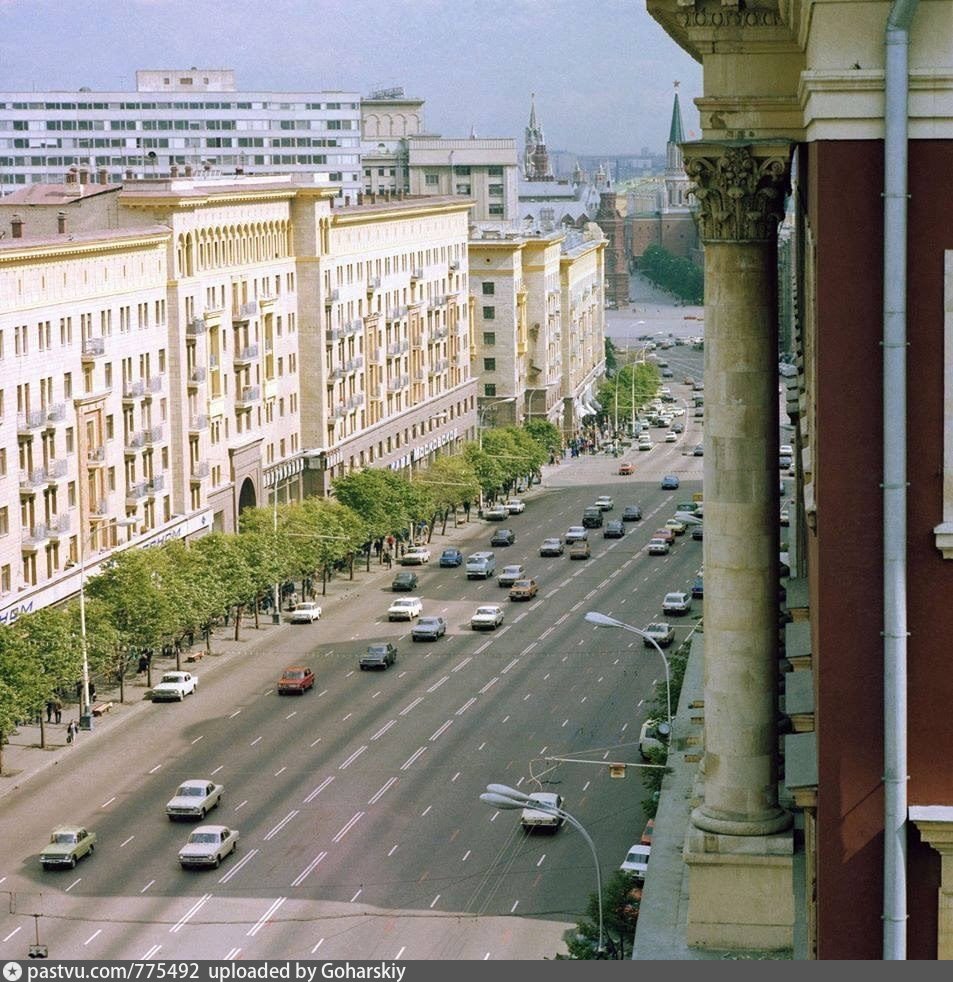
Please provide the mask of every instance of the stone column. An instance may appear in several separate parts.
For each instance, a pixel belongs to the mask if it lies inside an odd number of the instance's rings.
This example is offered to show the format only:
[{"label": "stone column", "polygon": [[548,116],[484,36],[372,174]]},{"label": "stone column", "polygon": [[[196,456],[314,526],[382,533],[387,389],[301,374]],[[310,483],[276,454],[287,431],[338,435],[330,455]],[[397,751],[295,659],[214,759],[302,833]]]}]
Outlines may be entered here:
[{"label": "stone column", "polygon": [[790,143],[772,141],[742,144],[702,142],[683,145],[686,172],[694,182],[698,225],[705,249],[705,381],[704,536],[705,722],[704,803],[692,813],[693,825],[706,832],[745,836],[769,835],[789,826],[792,817],[777,805],[777,692],[779,563],[778,444],[779,440],[777,266],[776,236],[789,186]]}]

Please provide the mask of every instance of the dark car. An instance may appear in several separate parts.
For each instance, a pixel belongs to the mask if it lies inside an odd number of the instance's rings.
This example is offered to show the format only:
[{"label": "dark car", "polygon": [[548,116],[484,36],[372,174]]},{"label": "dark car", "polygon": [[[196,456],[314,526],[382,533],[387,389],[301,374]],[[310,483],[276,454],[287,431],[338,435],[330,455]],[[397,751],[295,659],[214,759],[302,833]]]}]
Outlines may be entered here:
[{"label": "dark car", "polygon": [[675,490],[679,488],[680,484],[678,477],[674,475],[666,475],[661,479],[661,490]]},{"label": "dark car", "polygon": [[584,509],[582,524],[584,528],[600,528],[603,524],[603,512],[600,507],[593,505]]},{"label": "dark car", "polygon": [[684,424],[678,422],[674,422],[671,426],[671,431],[677,434],[681,434],[684,430]]},{"label": "dark car", "polygon": [[429,616],[425,617],[421,617],[413,628],[411,634],[413,641],[432,640],[436,641],[446,633],[446,620],[441,616]]},{"label": "dark car", "polygon": [[693,526],[691,534],[692,539],[697,540],[703,540],[703,525],[697,525]]},{"label": "dark car", "polygon": [[516,539],[515,534],[511,529],[499,529],[492,537],[489,544],[494,547],[509,546],[514,544]]},{"label": "dark car", "polygon": [[622,518],[623,522],[628,521],[638,521],[642,519],[642,512],[640,506],[625,506],[622,513]]},{"label": "dark car", "polygon": [[366,652],[360,659],[360,669],[381,668],[386,669],[397,661],[397,649],[392,643],[376,643],[369,645]]},{"label": "dark car", "polygon": [[704,455],[704,449],[702,444],[699,444],[694,447],[693,452],[693,456],[699,457]]},{"label": "dark car", "polygon": [[416,589],[418,585],[418,578],[417,574],[411,572],[403,571],[396,574],[392,582],[392,591],[396,592],[407,591],[412,591]]},{"label": "dark car", "polygon": [[462,565],[464,557],[461,551],[455,548],[447,548],[442,551],[439,561],[439,567],[458,567]]},{"label": "dark car", "polygon": [[603,538],[622,538],[625,534],[625,527],[623,522],[619,520],[611,520],[606,525],[603,531]]},{"label": "dark car", "polygon": [[704,594],[703,587],[703,575],[697,575],[694,579],[691,590],[692,597],[696,599],[702,599]]}]

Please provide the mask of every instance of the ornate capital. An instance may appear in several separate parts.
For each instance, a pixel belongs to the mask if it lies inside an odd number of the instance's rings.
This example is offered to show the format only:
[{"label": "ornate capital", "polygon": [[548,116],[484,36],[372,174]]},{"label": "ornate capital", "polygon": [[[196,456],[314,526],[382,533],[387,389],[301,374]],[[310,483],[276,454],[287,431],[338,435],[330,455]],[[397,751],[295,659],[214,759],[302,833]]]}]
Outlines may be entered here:
[{"label": "ornate capital", "polygon": [[785,199],[790,189],[790,155],[792,144],[778,141],[740,144],[700,141],[682,144],[686,173],[694,183],[692,191],[699,208],[695,215],[702,241],[726,241],[747,242],[768,241],[775,237],[778,225],[784,219]]}]

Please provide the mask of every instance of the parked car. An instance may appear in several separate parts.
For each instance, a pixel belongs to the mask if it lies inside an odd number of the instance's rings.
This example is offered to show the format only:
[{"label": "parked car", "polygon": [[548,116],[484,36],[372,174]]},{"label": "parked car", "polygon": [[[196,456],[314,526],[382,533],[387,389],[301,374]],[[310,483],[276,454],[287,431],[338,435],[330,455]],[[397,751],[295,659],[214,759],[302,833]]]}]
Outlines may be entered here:
[{"label": "parked car", "polygon": [[498,577],[498,583],[500,587],[510,587],[518,580],[527,577],[524,565],[507,565],[502,570]]},{"label": "parked car", "polygon": [[648,553],[651,555],[661,555],[668,554],[670,550],[670,545],[666,540],[659,538],[652,538],[648,544]]},{"label": "parked car", "polygon": [[533,599],[538,591],[538,585],[534,578],[523,578],[515,581],[509,591],[509,599],[512,601]]},{"label": "parked car", "polygon": [[664,614],[673,615],[680,615],[690,613],[692,605],[692,599],[691,594],[683,591],[674,591],[666,594],[662,603],[662,610]]},{"label": "parked car", "polygon": [[572,526],[567,531],[563,539],[568,546],[574,543],[574,542],[588,540],[588,530],[582,526]]},{"label": "parked car", "polygon": [[635,470],[634,464],[630,462],[626,462],[619,465],[618,474],[621,476],[629,476],[634,474]]},{"label": "parked car", "polygon": [[703,580],[703,575],[699,574],[694,578],[691,590],[692,597],[696,599],[702,599],[704,595]]},{"label": "parked car", "polygon": [[418,597],[410,597],[396,600],[391,604],[388,610],[388,621],[407,620],[412,620],[419,616],[422,612],[422,600]]},{"label": "parked car", "polygon": [[171,671],[163,674],[159,683],[152,689],[151,694],[152,701],[183,701],[186,696],[196,691],[198,678],[191,673],[182,671]]},{"label": "parked car", "polygon": [[660,486],[662,490],[674,490],[679,488],[680,484],[678,477],[674,475],[666,475],[662,478]]},{"label": "parked car", "polygon": [[289,619],[291,623],[312,623],[320,618],[323,609],[316,603],[307,601],[296,604],[290,615]]},{"label": "parked car", "polygon": [[494,547],[506,547],[514,544],[516,540],[515,533],[510,529],[499,529],[492,537],[489,544]]},{"label": "parked car", "polygon": [[549,538],[544,540],[539,549],[539,554],[541,557],[554,556],[562,556],[564,552],[564,547],[562,541],[557,538]]},{"label": "parked car", "polygon": [[505,504],[509,514],[519,514],[525,511],[525,504],[520,498],[510,498]]},{"label": "parked car", "polygon": [[53,830],[49,842],[40,853],[40,862],[44,869],[63,867],[74,868],[79,860],[94,851],[96,842],[96,833],[79,826],[62,826]]},{"label": "parked car", "polygon": [[603,538],[622,538],[625,534],[625,524],[620,520],[612,520],[607,523],[603,531]]},{"label": "parked car", "polygon": [[667,750],[670,731],[667,721],[651,718],[643,723],[640,731],[639,742],[639,751],[643,759],[648,759],[651,750]]},{"label": "parked car", "polygon": [[277,684],[277,691],[279,695],[288,694],[303,694],[314,686],[315,675],[309,666],[290,666],[284,670]]},{"label": "parked car", "polygon": [[397,648],[390,642],[371,643],[359,660],[359,666],[361,670],[373,668],[382,668],[386,670],[389,666],[395,664],[397,659]]},{"label": "parked car", "polygon": [[504,616],[503,608],[498,605],[482,605],[477,608],[471,618],[471,629],[476,630],[482,630],[487,629],[494,630],[502,623]]},{"label": "parked car", "polygon": [[652,622],[647,625],[643,631],[644,647],[652,647],[652,640],[661,647],[668,647],[674,640],[675,634],[675,630],[673,626],[666,622]]},{"label": "parked car", "polygon": [[674,530],[666,526],[658,529],[653,533],[653,537],[662,538],[671,545],[673,545],[675,541],[675,534]]},{"label": "parked car", "polygon": [[207,779],[190,779],[181,783],[173,796],[166,804],[166,814],[171,822],[181,818],[191,818],[204,819],[207,813],[220,804],[224,791],[224,787]]},{"label": "parked car", "polygon": [[704,455],[704,449],[703,444],[696,444],[693,450],[693,455],[696,457],[700,457]]},{"label": "parked car", "polygon": [[223,859],[236,849],[239,836],[239,831],[220,825],[204,825],[193,830],[184,846],[180,850],[178,856],[180,864],[183,868],[196,867],[208,867],[217,868]]},{"label": "parked car", "polygon": [[643,882],[646,876],[651,850],[651,846],[640,842],[632,845],[628,851],[625,859],[619,869],[631,873],[636,881]]},{"label": "parked car", "polygon": [[562,811],[563,799],[559,794],[545,792],[534,792],[527,797],[541,807],[528,806],[523,808],[521,815],[521,826],[526,833],[540,830],[555,833],[563,825],[565,818],[557,812]]},{"label": "parked car", "polygon": [[392,591],[396,592],[407,591],[411,591],[417,588],[419,582],[417,573],[401,571],[396,574],[392,582]]},{"label": "parked car", "polygon": [[693,540],[703,540],[703,525],[696,525],[692,527],[691,536]]},{"label": "parked car", "polygon": [[446,620],[441,616],[428,616],[421,617],[411,631],[412,641],[432,640],[436,641],[446,633]]},{"label": "parked car", "polygon": [[405,553],[399,560],[400,564],[405,566],[414,565],[422,565],[429,562],[431,557],[431,553],[430,549],[424,546],[413,546],[406,549]]},{"label": "parked car", "polygon": [[670,529],[677,536],[684,535],[686,528],[686,524],[678,518],[670,518],[665,523],[665,527]]},{"label": "parked car", "polygon": [[580,540],[575,542],[570,546],[569,553],[570,560],[585,559],[589,559],[591,555],[590,546],[588,540]]},{"label": "parked car", "polygon": [[624,522],[629,521],[639,521],[642,517],[642,512],[640,507],[636,505],[631,505],[629,506],[625,506],[622,513],[622,519]]},{"label": "parked car", "polygon": [[476,578],[487,579],[495,572],[496,564],[496,560],[495,556],[492,552],[482,551],[473,554],[466,559],[466,574],[468,579],[472,579]]},{"label": "parked car", "polygon": [[596,507],[603,511],[613,510],[614,506],[614,501],[612,497],[607,495],[598,496],[594,503]]},{"label": "parked car", "polygon": [[790,522],[789,510],[787,506],[781,508],[780,513],[780,526],[789,526]]},{"label": "parked car", "polygon": [[509,510],[503,505],[497,505],[484,509],[483,514],[484,519],[491,521],[505,521],[509,516]]},{"label": "parked car", "polygon": [[439,561],[440,568],[453,568],[461,566],[464,560],[463,553],[458,548],[445,548],[442,552]]}]

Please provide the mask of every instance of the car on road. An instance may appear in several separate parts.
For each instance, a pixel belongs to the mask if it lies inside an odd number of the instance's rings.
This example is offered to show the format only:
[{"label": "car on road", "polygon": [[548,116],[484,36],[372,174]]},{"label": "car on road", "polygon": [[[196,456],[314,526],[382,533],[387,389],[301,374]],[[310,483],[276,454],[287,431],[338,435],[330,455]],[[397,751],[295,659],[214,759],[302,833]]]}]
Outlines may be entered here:
[{"label": "car on road", "polygon": [[444,568],[455,568],[461,566],[464,560],[463,553],[458,548],[445,548],[442,552],[439,561],[439,567]]},{"label": "car on road", "polygon": [[202,825],[193,830],[185,844],[179,851],[178,857],[180,865],[184,868],[197,867],[208,867],[217,868],[225,857],[236,849],[239,838],[239,831],[220,825]]},{"label": "car on road", "polygon": [[518,498],[511,498],[506,501],[505,506],[509,514],[522,514],[525,510],[525,502]]},{"label": "car on road", "polygon": [[639,751],[643,759],[648,759],[651,750],[667,750],[670,731],[669,725],[666,721],[655,718],[650,718],[643,723],[640,730],[639,743]]},{"label": "car on road", "polygon": [[362,671],[373,668],[381,668],[386,670],[389,666],[395,664],[397,659],[397,648],[390,642],[371,643],[359,660],[359,666]]},{"label": "car on road", "polygon": [[313,687],[315,679],[314,673],[310,667],[296,664],[285,669],[277,682],[277,691],[279,695],[288,694],[297,694],[302,695]]},{"label": "car on road", "polygon": [[401,598],[393,602],[388,609],[388,621],[407,620],[412,620],[418,617],[422,612],[422,602],[420,598],[416,597]]},{"label": "car on road", "polygon": [[618,474],[621,476],[629,476],[635,474],[635,468],[633,463],[629,462],[625,462],[619,465]]},{"label": "car on road", "polygon": [[682,615],[691,612],[692,600],[691,594],[683,591],[674,591],[665,594],[662,604],[662,610],[664,614],[671,615]]},{"label": "car on road", "polygon": [[171,822],[181,818],[191,818],[204,819],[207,813],[219,805],[224,792],[224,785],[217,784],[208,779],[191,779],[182,782],[171,799],[166,804],[166,814]]},{"label": "car on road", "polygon": [[523,578],[515,581],[509,591],[509,599],[512,601],[533,599],[538,591],[538,585],[535,579],[529,578]]},{"label": "car on road", "polygon": [[670,379],[674,378],[674,371],[670,368],[666,367],[662,369],[660,374],[662,378]]},{"label": "car on road", "polygon": [[489,544],[494,547],[506,547],[514,544],[516,540],[515,533],[510,529],[499,529],[492,537]]},{"label": "car on road", "polygon": [[594,503],[596,507],[603,511],[608,511],[614,509],[614,501],[612,497],[607,495],[598,496]]},{"label": "car on road", "polygon": [[564,547],[562,541],[557,538],[547,538],[542,543],[539,550],[540,557],[558,556],[562,556],[564,552]]},{"label": "car on road", "polygon": [[558,794],[546,792],[534,792],[527,797],[539,806],[528,805],[522,809],[520,824],[524,831],[528,833],[538,830],[554,833],[562,826],[565,820],[563,815],[559,813],[562,809],[564,799]]},{"label": "car on road", "polygon": [[655,530],[652,537],[662,538],[671,545],[673,545],[675,541],[675,534],[674,530],[666,526]]},{"label": "car on road", "polygon": [[624,522],[629,521],[639,521],[642,517],[642,511],[640,507],[636,505],[631,505],[629,506],[625,506],[622,513],[622,519]]},{"label": "car on road", "polygon": [[673,422],[671,429],[674,434],[680,434],[684,432],[684,425],[680,422]]},{"label": "car on road", "polygon": [[625,859],[619,869],[632,874],[636,881],[643,882],[646,876],[651,850],[651,846],[640,842],[632,845],[628,851]]},{"label": "car on road", "polygon": [[664,523],[666,528],[669,528],[677,536],[684,535],[686,528],[686,524],[678,518],[671,518]]},{"label": "car on road", "polygon": [[603,531],[603,538],[621,538],[625,536],[625,526],[622,520],[612,520],[607,523]]},{"label": "car on road", "polygon": [[647,549],[650,555],[664,555],[669,553],[670,549],[670,545],[665,539],[659,538],[654,538],[649,541]]},{"label": "car on road", "polygon": [[396,574],[392,582],[391,588],[393,592],[408,592],[416,589],[419,582],[417,574],[409,571],[401,571]]},{"label": "car on road", "polygon": [[695,576],[691,589],[691,594],[694,599],[702,599],[704,595],[703,578],[703,574],[699,574]]},{"label": "car on road", "polygon": [[484,509],[483,514],[484,519],[490,521],[504,521],[508,518],[510,513],[505,505],[496,505]]},{"label": "car on road", "polygon": [[44,869],[63,867],[74,868],[79,860],[94,851],[96,842],[96,833],[88,831],[84,826],[62,826],[53,830],[49,841],[40,854],[40,862]]},{"label": "car on road", "polygon": [[469,556],[466,561],[465,571],[468,579],[478,578],[487,579],[495,573],[496,565],[496,559],[494,553],[487,551],[480,551]]},{"label": "car on road", "polygon": [[422,565],[428,563],[431,557],[431,553],[430,549],[424,546],[413,546],[406,549],[405,554],[399,559],[400,565],[404,566],[415,565]]},{"label": "car on road", "polygon": [[698,457],[704,456],[704,449],[703,444],[696,444],[693,450],[693,456]]},{"label": "car on road", "polygon": [[650,451],[653,445],[651,438],[647,435],[643,435],[639,437],[637,448],[640,451]]},{"label": "car on road", "polygon": [[781,526],[789,526],[790,522],[790,517],[789,508],[785,506],[781,508],[779,518]]},{"label": "car on road", "polygon": [[604,521],[603,510],[595,505],[585,507],[583,514],[582,521],[583,527],[589,529],[598,528],[602,527]]},{"label": "car on road", "polygon": [[447,626],[446,620],[441,616],[428,616],[421,617],[411,631],[412,641],[432,640],[436,641],[441,637],[445,635]]},{"label": "car on road", "polygon": [[662,490],[674,490],[679,488],[680,484],[678,477],[674,475],[666,475],[662,478],[660,486]]},{"label": "car on road", "polygon": [[668,647],[674,640],[675,634],[675,630],[673,626],[666,622],[651,622],[643,630],[644,647],[652,647],[652,640],[661,647]]},{"label": "car on road", "polygon": [[671,431],[665,434],[665,442],[671,443],[672,442],[677,442],[678,434],[673,431]]},{"label": "car on road", "polygon": [[563,539],[568,546],[578,541],[583,541],[588,539],[588,530],[582,526],[571,526],[567,531]]},{"label": "car on road", "polygon": [[151,691],[152,702],[165,701],[183,701],[187,695],[194,693],[197,687],[198,677],[189,672],[181,671],[171,671],[164,673],[160,681]]},{"label": "car on road", "polygon": [[494,630],[502,623],[504,616],[503,608],[498,605],[480,605],[471,617],[471,629],[476,630]]},{"label": "car on road", "polygon": [[692,528],[691,536],[693,540],[697,540],[699,541],[703,540],[703,525],[694,525]]},{"label": "car on road", "polygon": [[524,565],[506,565],[498,576],[498,583],[500,587],[511,587],[515,581],[526,577],[526,571]]},{"label": "car on road", "polygon": [[296,604],[290,615],[289,619],[291,623],[312,623],[321,617],[322,609],[317,603],[307,601]]},{"label": "car on road", "polygon": [[589,559],[591,555],[590,543],[586,540],[580,540],[575,542],[569,547],[569,560],[576,560]]}]

